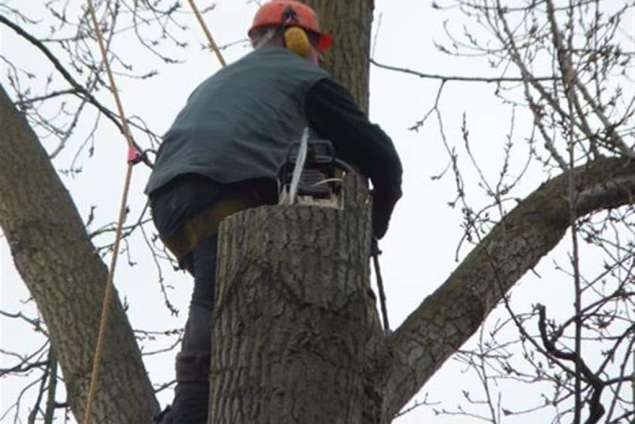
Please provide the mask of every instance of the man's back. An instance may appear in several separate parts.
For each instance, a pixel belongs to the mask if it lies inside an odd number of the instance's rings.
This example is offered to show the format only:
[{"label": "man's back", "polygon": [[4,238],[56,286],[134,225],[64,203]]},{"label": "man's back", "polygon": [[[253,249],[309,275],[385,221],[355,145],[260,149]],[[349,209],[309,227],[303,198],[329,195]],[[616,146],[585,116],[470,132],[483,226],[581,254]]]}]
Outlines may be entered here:
[{"label": "man's back", "polygon": [[275,178],[279,168],[287,154],[291,145],[298,142],[304,128],[308,125],[304,110],[304,102],[307,93],[315,83],[330,76],[325,71],[283,48],[270,47],[256,50],[207,79],[192,93],[187,103],[165,136],[159,152],[155,168],[146,188],[146,193],[151,193],[179,175],[190,173],[206,176],[218,182],[227,183],[254,178]]}]

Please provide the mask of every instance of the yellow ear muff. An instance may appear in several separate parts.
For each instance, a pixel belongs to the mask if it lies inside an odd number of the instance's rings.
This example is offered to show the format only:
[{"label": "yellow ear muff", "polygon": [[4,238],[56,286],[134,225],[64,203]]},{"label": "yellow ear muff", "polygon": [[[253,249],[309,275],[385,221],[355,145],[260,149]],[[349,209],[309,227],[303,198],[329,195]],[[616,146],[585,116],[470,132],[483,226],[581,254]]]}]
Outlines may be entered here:
[{"label": "yellow ear muff", "polygon": [[298,27],[291,27],[286,29],[284,33],[284,39],[286,47],[290,50],[303,57],[307,57],[311,51],[311,47],[309,39],[307,34],[302,28]]}]

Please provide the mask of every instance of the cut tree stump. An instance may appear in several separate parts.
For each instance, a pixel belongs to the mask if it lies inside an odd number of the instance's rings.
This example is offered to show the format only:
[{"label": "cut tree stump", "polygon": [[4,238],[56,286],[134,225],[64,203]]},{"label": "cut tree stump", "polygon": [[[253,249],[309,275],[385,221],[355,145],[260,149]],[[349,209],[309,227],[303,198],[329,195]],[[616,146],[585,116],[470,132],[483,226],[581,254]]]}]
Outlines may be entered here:
[{"label": "cut tree stump", "polygon": [[373,295],[369,285],[370,218],[368,193],[360,179],[349,177],[345,183],[345,210],[313,206],[265,206],[233,214],[221,224],[211,367],[210,424],[294,423],[367,424],[367,414],[376,412],[378,397],[368,380],[373,375],[369,359],[383,338]]}]

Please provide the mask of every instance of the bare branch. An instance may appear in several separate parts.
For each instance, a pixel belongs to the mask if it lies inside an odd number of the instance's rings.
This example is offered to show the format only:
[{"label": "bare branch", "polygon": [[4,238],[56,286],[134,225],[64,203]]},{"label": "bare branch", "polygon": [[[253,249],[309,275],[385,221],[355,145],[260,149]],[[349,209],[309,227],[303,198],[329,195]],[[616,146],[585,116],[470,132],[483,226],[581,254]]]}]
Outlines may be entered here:
[{"label": "bare branch", "polygon": [[[561,240],[569,225],[567,193],[568,177],[566,172],[540,187],[506,216],[457,268],[445,283],[424,301],[391,337],[389,343],[393,358],[385,383],[386,402],[385,417],[393,417],[448,358],[472,335],[509,289]],[[576,210],[579,217],[595,211],[632,203],[635,192],[635,163],[623,159],[602,158],[574,169],[580,194]]]}]

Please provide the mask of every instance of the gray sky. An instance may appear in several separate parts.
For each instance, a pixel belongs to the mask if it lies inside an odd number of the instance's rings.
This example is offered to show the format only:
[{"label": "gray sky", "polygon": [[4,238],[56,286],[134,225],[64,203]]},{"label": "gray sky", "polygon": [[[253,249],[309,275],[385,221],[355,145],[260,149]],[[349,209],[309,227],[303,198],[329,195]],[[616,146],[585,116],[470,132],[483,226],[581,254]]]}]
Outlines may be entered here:
[{"label": "gray sky", "polygon": [[[407,130],[433,105],[439,83],[372,67],[370,119],[380,124],[393,139],[404,163],[404,195],[395,212],[388,234],[381,244],[384,254],[381,259],[391,322],[395,328],[419,303],[448,277],[457,264],[455,256],[462,235],[460,210],[450,208],[447,203],[454,199],[456,190],[452,173],[437,181],[430,179],[445,169],[449,159],[436,122],[432,119],[418,133]],[[375,59],[380,62],[444,75],[497,76],[484,59],[456,59],[440,54],[432,43],[445,41],[442,23],[451,18],[449,25],[460,33],[464,20],[456,11],[440,12],[432,9],[429,2],[377,0],[374,32],[380,31],[373,49]],[[501,167],[503,147],[511,126],[511,110],[493,96],[494,86],[470,83],[447,83],[440,102],[448,142],[459,149],[469,197],[477,206],[488,202],[476,184],[476,174],[465,158],[460,129],[464,113],[469,128],[473,151],[485,175],[494,181]],[[157,68],[162,72],[159,77],[143,81],[118,79],[127,115],[140,115],[158,133],[165,131],[193,88],[220,66],[209,52],[194,47],[178,54],[187,63],[168,67],[130,43],[120,40],[115,49],[125,57],[133,58],[138,71]],[[94,158],[88,159],[85,152],[80,154],[83,171],[77,178],[63,177],[82,215],[87,218],[91,205],[98,205],[95,228],[115,219],[124,172],[125,142],[105,119],[99,129]],[[165,278],[172,287],[170,298],[182,313],[173,319],[163,305],[151,259],[136,236],[133,254],[138,266],[129,269],[122,260],[116,278],[116,286],[129,305],[129,315],[134,327],[157,330],[182,327],[192,284],[182,273],[171,273]],[[569,248],[567,240],[537,268],[542,278],[527,274],[513,291],[513,306],[527,311],[532,303],[545,302],[556,317],[571,313],[573,285],[553,269],[552,258],[562,258]],[[464,400],[462,389],[479,393],[477,375],[449,360],[416,398],[422,400],[430,392],[429,400],[451,409]],[[207,20],[219,45],[243,39],[256,7],[243,1],[221,0]],[[14,270],[6,242],[0,241],[2,310],[33,310],[33,306],[20,304],[30,296]],[[0,30],[0,52],[26,66],[41,70],[51,68],[33,49],[3,26]],[[26,350],[40,341],[24,326],[9,324],[2,319],[1,348]],[[508,385],[494,388],[516,410],[541,403],[537,387]],[[525,142],[530,122],[526,112],[518,109],[514,134],[516,145],[511,167],[519,169],[526,159],[528,147]],[[395,422],[404,424],[427,423],[480,422],[470,419],[435,415],[430,407],[422,407]],[[173,352],[147,357],[147,365],[154,383],[173,378]],[[145,201],[142,191],[149,171],[142,166],[136,166],[131,203],[132,217],[139,213]],[[547,176],[536,164],[514,194],[521,198],[538,186]],[[4,379],[0,381],[1,414],[12,404],[20,381]],[[196,46],[204,42],[202,33],[192,18],[187,39]],[[69,165],[77,148],[75,144],[54,163],[59,169]],[[244,44],[225,51],[228,62],[234,61],[249,50]],[[527,419],[515,416],[509,423],[540,423],[540,414]],[[22,0],[8,0],[9,5],[39,9],[33,3]],[[162,405],[171,400],[170,390],[159,395]],[[105,104],[114,105],[106,92],[99,96]],[[458,254],[460,260],[470,251],[465,244]],[[505,315],[504,311],[496,311],[488,322]],[[2,365],[12,363],[10,358],[0,355]],[[1,422],[13,422],[13,410]],[[590,269],[597,266],[588,252]],[[0,82],[6,83],[6,73],[3,68]],[[82,123],[79,131],[85,132],[89,123]],[[211,3],[200,0],[201,8]],[[25,419],[28,411],[19,414]]]}]

